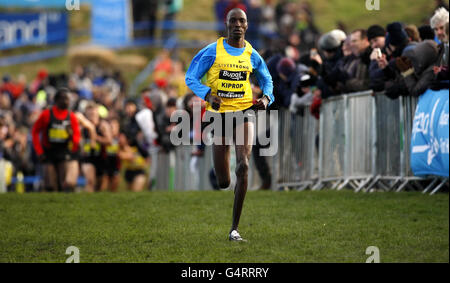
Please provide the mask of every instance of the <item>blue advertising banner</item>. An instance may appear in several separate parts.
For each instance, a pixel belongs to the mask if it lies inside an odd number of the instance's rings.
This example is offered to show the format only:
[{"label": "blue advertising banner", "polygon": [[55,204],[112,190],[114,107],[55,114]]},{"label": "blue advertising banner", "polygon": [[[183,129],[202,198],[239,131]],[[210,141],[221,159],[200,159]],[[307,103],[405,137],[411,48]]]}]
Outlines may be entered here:
[{"label": "blue advertising banner", "polygon": [[53,13],[0,13],[0,50],[5,49],[9,49],[29,45],[56,44],[63,44],[67,42],[68,36],[68,27],[67,14],[64,12],[55,12]]},{"label": "blue advertising banner", "polygon": [[92,2],[91,34],[93,43],[111,47],[119,47],[127,44],[130,42],[132,31],[131,10],[128,0],[97,0]]},{"label": "blue advertising banner", "polygon": [[427,90],[419,99],[418,105],[415,114],[413,125],[411,147],[411,169],[416,176],[437,175],[435,176],[449,177],[449,89],[437,91]]}]

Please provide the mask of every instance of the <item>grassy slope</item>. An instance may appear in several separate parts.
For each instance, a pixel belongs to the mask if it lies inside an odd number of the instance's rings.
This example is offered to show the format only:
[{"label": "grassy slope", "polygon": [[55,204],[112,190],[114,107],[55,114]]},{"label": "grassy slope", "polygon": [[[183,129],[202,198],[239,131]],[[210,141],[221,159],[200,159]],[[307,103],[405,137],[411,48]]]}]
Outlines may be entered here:
[{"label": "grassy slope", "polygon": [[323,191],[317,192],[250,192],[247,197],[240,228],[242,235],[249,240],[245,243],[231,243],[226,239],[231,219],[232,192],[169,192],[102,194],[78,194],[74,195],[54,194],[0,195],[0,262],[65,262],[65,249],[73,245],[80,248],[80,262],[364,262],[367,258],[365,251],[368,246],[377,246],[380,250],[381,262],[449,262],[449,204],[448,193],[431,196],[415,193],[392,193],[358,194],[347,191]]}]

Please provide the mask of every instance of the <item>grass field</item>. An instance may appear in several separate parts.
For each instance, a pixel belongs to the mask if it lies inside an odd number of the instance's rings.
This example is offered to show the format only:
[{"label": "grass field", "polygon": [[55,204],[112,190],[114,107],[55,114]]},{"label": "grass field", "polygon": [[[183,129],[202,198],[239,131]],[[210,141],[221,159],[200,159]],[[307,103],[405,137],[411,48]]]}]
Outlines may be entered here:
[{"label": "grass field", "polygon": [[379,247],[381,262],[449,262],[449,195],[444,193],[431,196],[413,192],[358,194],[348,191],[328,191],[314,192],[248,192],[239,231],[249,241],[244,243],[228,242],[227,235],[230,226],[233,194],[229,191],[186,192],[106,193],[92,194],[8,194],[0,195],[0,262],[64,262],[69,255],[64,254],[68,246],[77,246],[80,251],[80,262],[289,262],[365,262],[368,257],[365,253],[367,246]]}]

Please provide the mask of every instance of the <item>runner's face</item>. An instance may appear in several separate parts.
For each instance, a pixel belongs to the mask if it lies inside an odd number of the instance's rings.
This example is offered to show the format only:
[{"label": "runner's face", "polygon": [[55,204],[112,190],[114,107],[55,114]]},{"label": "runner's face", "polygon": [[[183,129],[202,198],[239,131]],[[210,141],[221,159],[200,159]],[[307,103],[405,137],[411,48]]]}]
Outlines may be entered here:
[{"label": "runner's face", "polygon": [[57,104],[58,108],[63,109],[68,109],[70,101],[70,99],[68,93],[63,93],[58,100]]},{"label": "runner's face", "polygon": [[118,121],[119,120],[114,120],[110,121],[110,124],[113,136],[117,137],[119,135],[120,131],[120,125]]},{"label": "runner's face", "polygon": [[124,147],[128,145],[128,141],[126,135],[122,133],[120,133],[119,138],[119,145],[120,147]]},{"label": "runner's face", "polygon": [[237,10],[230,12],[230,13],[227,19],[227,28],[229,37],[232,38],[237,39],[244,38],[246,32],[248,28],[247,18],[245,13],[242,11]]},{"label": "runner's face", "polygon": [[89,120],[96,125],[98,124],[99,120],[98,108],[96,107],[92,107],[88,109],[87,108],[86,115],[87,119]]}]

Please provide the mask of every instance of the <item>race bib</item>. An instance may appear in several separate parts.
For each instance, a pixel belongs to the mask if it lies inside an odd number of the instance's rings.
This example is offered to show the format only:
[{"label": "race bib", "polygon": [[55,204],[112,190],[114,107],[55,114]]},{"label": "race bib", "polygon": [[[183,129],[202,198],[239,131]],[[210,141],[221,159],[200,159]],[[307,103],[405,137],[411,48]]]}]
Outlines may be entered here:
[{"label": "race bib", "polygon": [[49,138],[50,142],[54,142],[56,143],[61,142],[65,142],[69,138],[69,134],[67,130],[64,128],[53,128],[49,130]]},{"label": "race bib", "polygon": [[245,90],[247,78],[247,72],[243,71],[234,71],[220,70],[218,83],[217,90],[217,95],[222,98],[242,98],[245,94]]}]

